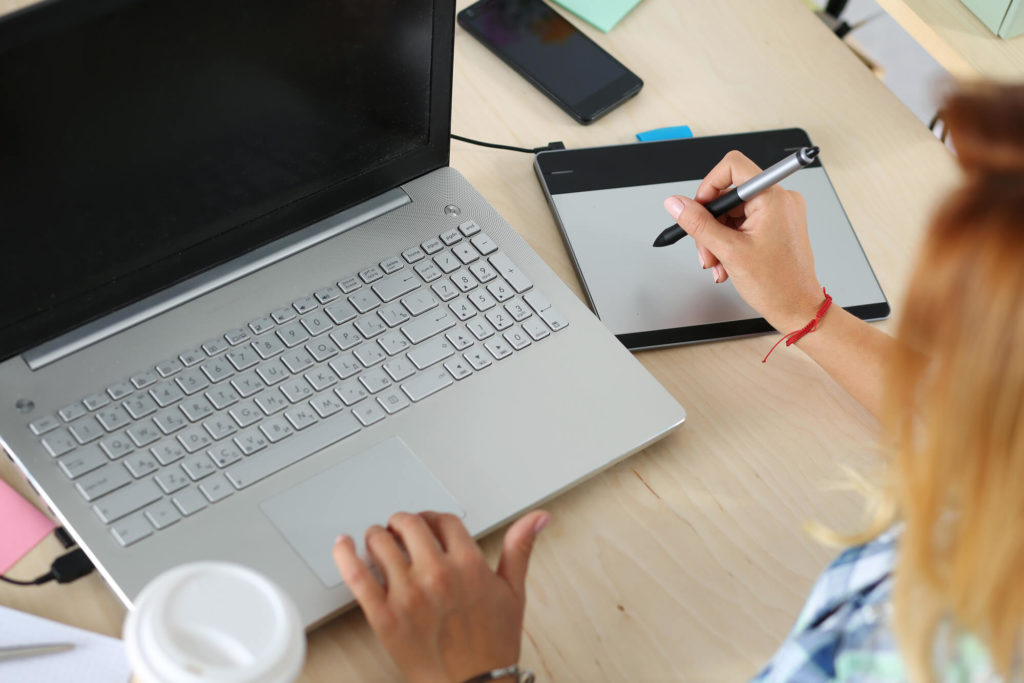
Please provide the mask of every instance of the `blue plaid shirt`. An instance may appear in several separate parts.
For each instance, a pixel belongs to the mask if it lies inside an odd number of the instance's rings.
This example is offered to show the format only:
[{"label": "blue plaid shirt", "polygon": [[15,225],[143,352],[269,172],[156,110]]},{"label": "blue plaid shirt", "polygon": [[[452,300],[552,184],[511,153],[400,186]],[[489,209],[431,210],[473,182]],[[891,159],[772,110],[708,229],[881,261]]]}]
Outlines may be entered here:
[{"label": "blue plaid shirt", "polygon": [[[878,682],[907,680],[906,671],[891,628],[893,571],[900,529],[893,527],[864,545],[847,549],[827,568],[812,588],[809,598],[794,627],[770,662],[753,680],[758,682],[797,681],[801,682],[838,681]],[[940,628],[940,645],[936,646],[936,671],[944,681],[998,681],[1002,679],[993,673],[984,645],[970,635],[958,635]]]}]

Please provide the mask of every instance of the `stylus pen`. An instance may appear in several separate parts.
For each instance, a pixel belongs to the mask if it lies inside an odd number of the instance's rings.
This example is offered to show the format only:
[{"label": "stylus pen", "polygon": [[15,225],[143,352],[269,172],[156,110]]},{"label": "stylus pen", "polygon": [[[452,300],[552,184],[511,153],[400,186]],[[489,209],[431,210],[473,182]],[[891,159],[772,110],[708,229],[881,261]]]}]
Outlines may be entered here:
[{"label": "stylus pen", "polygon": [[[813,163],[820,151],[817,146],[802,148],[735,188],[704,206],[716,219],[786,178],[796,171]],[[668,246],[688,235],[678,224],[672,224],[660,233],[652,245],[656,247]]]}]

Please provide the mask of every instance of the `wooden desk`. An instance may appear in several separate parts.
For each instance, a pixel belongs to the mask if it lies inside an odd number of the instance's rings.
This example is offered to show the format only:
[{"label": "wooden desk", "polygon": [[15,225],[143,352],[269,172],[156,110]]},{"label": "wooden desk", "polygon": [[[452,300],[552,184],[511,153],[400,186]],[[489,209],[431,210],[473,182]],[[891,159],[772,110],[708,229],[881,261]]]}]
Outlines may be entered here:
[{"label": "wooden desk", "polygon": [[[802,523],[813,519],[844,529],[855,529],[862,509],[858,498],[830,489],[830,483],[843,480],[842,464],[870,470],[877,464],[874,420],[796,349],[779,351],[766,366],[760,362],[773,336],[643,352],[639,360],[688,408],[688,423],[664,440],[557,499],[549,507],[554,520],[539,541],[531,569],[523,662],[545,681],[735,681],[754,674],[772,654],[792,624],[815,577],[834,554],[804,534]],[[799,1],[645,0],[608,36],[575,22],[645,79],[640,96],[589,127],[578,125],[461,30],[456,31],[453,131],[472,137],[530,147],[558,139],[573,147],[630,142],[635,131],[687,123],[700,135],[802,125],[821,148],[826,166],[897,316],[912,256],[933,205],[958,177],[952,156]],[[579,295],[581,289],[526,155],[452,143],[452,161]],[[352,612],[313,632],[303,681],[397,680],[396,673],[359,612]],[[0,603],[102,632],[118,635],[124,611],[96,575],[66,587],[0,588]],[[30,577],[45,569],[58,547],[48,540],[12,573]],[[497,533],[482,543],[493,558],[501,542]],[[11,464],[3,462],[0,472],[8,481],[20,482]]]},{"label": "wooden desk", "polygon": [[878,0],[879,4],[948,71],[957,78],[972,79],[984,78],[1006,81],[1024,81],[1024,35],[1007,40],[994,35],[960,0]]}]

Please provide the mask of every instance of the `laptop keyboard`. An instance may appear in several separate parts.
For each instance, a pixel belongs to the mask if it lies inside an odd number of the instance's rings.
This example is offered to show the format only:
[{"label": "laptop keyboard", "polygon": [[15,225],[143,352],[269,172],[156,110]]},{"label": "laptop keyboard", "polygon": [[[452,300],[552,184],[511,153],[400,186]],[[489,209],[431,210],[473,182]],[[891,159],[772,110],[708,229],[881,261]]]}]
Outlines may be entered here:
[{"label": "laptop keyboard", "polygon": [[129,546],[248,487],[322,449],[474,375],[565,328],[567,321],[472,220],[323,288],[107,387],[29,425],[65,476],[121,545]]}]

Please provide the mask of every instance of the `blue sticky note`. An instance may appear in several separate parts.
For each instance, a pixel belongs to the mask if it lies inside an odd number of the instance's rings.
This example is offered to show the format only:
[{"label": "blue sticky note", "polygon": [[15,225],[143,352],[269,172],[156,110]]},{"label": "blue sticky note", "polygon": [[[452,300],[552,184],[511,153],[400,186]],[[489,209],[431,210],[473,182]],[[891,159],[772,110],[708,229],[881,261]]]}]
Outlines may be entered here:
[{"label": "blue sticky note", "polygon": [[677,126],[667,127],[641,132],[636,134],[637,139],[642,142],[687,138],[693,137],[690,126]]},{"label": "blue sticky note", "polygon": [[558,4],[596,27],[602,31],[607,33],[634,7],[639,4],[640,0],[553,0]]}]

